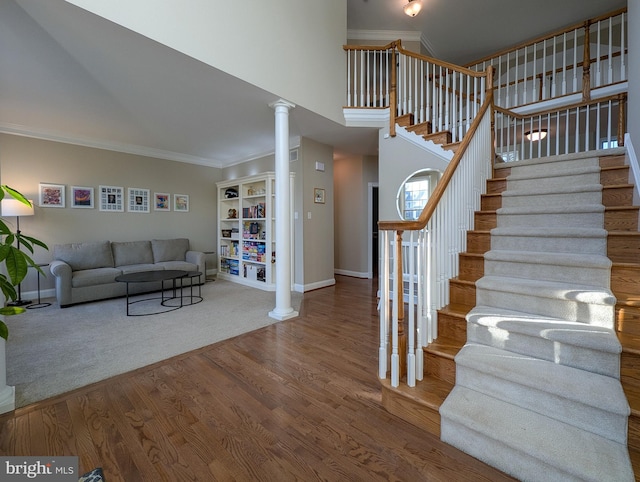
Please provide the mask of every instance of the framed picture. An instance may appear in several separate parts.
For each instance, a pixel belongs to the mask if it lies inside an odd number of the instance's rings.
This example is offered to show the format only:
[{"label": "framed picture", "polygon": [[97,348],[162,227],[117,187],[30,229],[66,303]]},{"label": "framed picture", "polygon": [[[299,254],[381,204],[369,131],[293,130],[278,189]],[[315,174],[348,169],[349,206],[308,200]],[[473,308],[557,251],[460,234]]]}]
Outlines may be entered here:
[{"label": "framed picture", "polygon": [[166,193],[154,193],[154,211],[170,211],[170,194]]},{"label": "framed picture", "polygon": [[174,211],[181,212],[189,212],[189,195],[179,194],[173,194],[174,202]]},{"label": "framed picture", "polygon": [[123,187],[111,186],[105,186],[101,185],[99,188],[99,207],[100,211],[113,212],[124,212],[124,191]]},{"label": "framed picture", "polygon": [[135,188],[128,188],[128,212],[145,213],[150,213],[149,202],[150,193],[149,189]]},{"label": "framed picture", "polygon": [[71,208],[87,208],[91,209],[94,208],[94,191],[93,187],[71,186]]},{"label": "framed picture", "polygon": [[325,203],[325,189],[319,188],[314,188],[314,203],[318,203],[323,204]]},{"label": "framed picture", "polygon": [[39,183],[39,207],[50,207],[65,208],[65,185],[43,183]]}]

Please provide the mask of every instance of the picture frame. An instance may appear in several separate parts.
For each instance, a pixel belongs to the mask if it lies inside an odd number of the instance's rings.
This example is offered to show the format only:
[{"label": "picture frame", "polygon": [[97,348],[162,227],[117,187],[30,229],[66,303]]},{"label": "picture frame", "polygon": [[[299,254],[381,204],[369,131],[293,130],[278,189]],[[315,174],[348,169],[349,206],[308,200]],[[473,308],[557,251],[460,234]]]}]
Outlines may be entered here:
[{"label": "picture frame", "polygon": [[183,194],[174,194],[173,197],[174,202],[173,203],[173,207],[174,211],[179,212],[189,212],[189,195]]},{"label": "picture frame", "polygon": [[128,188],[128,198],[127,211],[135,213],[149,213],[150,211],[149,203],[150,193],[150,189],[138,188],[132,187],[134,188]]},{"label": "picture frame", "polygon": [[39,183],[39,207],[65,208],[65,185],[45,183]]},{"label": "picture frame", "polygon": [[107,212],[124,212],[124,187],[113,186],[99,185],[99,210]]},{"label": "picture frame", "polygon": [[94,209],[94,187],[75,186],[71,186],[71,208],[77,208]]},{"label": "picture frame", "polygon": [[171,211],[171,197],[169,193],[160,193],[156,192],[154,195],[154,211]]},{"label": "picture frame", "polygon": [[325,204],[325,189],[321,188],[314,188],[314,203],[323,204]]}]

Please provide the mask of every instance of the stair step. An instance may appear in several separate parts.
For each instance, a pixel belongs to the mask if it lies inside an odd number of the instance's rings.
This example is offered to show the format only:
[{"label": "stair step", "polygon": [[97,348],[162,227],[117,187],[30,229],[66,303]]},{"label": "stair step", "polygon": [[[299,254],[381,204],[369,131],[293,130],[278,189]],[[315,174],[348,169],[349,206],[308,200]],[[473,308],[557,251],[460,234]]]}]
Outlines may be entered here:
[{"label": "stair step", "polygon": [[484,257],[482,254],[465,252],[459,254],[459,277],[461,280],[475,282],[484,275]]},{"label": "stair step", "polygon": [[497,214],[495,210],[493,211],[476,211],[474,214],[474,228],[480,230],[489,230],[497,227]]},{"label": "stair step", "polygon": [[497,178],[487,179],[487,194],[499,194],[506,190],[507,186],[507,177],[495,177]]},{"label": "stair step", "polygon": [[506,308],[516,307],[520,311],[585,323],[584,324],[602,326],[613,329],[613,323],[615,312],[615,298],[610,291],[599,286],[553,281],[541,281],[521,278],[486,275],[476,282],[476,296],[478,305]]},{"label": "stair step", "polygon": [[607,208],[606,206],[604,218],[604,228],[608,231],[638,231],[638,224],[640,207],[636,206],[612,206]]},{"label": "stair step", "polygon": [[610,231],[609,230],[607,240],[607,256],[615,263],[637,263],[640,259],[640,232]]},{"label": "stair step", "polygon": [[626,154],[617,154],[613,155],[606,155],[600,156],[599,161],[599,165],[603,168],[611,167],[624,166],[626,158]]},{"label": "stair step", "polygon": [[605,376],[489,346],[467,343],[456,357],[456,384],[572,425],[622,444],[627,442],[627,420],[630,410],[619,379]]},{"label": "stair step", "polygon": [[[640,336],[631,334],[622,333],[618,333],[618,338],[622,346],[620,378],[625,387],[634,387],[634,389],[640,391]],[[640,405],[640,397],[638,401]]]},{"label": "stair step", "polygon": [[534,206],[542,203],[552,206],[559,206],[593,204],[604,204],[602,201],[602,193],[603,189],[601,184],[590,184],[586,185],[572,185],[556,187],[550,187],[542,185],[529,189],[517,191],[508,190],[502,193],[502,207]]},{"label": "stair step", "polygon": [[389,379],[381,379],[382,389],[382,404],[387,411],[420,428],[440,438],[440,420],[439,409],[454,385],[442,380],[426,377],[413,388],[401,383],[398,387],[391,387]]},{"label": "stair step", "polygon": [[450,304],[438,310],[438,338],[443,337],[455,340],[460,343],[460,347],[465,343],[467,335],[467,327],[466,314],[471,310],[468,308],[460,305]]},{"label": "stair step", "polygon": [[637,299],[627,302],[622,302],[618,301],[616,304],[616,327],[617,331],[623,334],[635,335],[640,336],[640,306],[638,306],[638,301]]},{"label": "stair step", "polygon": [[548,316],[532,314],[511,309],[477,305],[467,314],[467,341],[488,345],[518,353],[609,376],[618,378],[620,373],[620,355],[622,348],[614,330],[610,328],[602,327]]},{"label": "stair step", "polygon": [[422,135],[429,134],[432,132],[431,122],[428,121],[423,123],[413,125],[406,128],[407,131],[412,132],[418,135]]},{"label": "stair step", "polygon": [[521,173],[519,168],[516,174],[511,174],[508,179],[507,187],[507,191],[531,190],[543,185],[548,189],[556,188],[557,189],[565,187],[568,185],[581,185],[600,184],[600,168],[595,165],[591,167],[583,167],[568,169],[557,169],[548,164],[548,168],[541,172],[529,173]]},{"label": "stair step", "polygon": [[453,385],[455,382],[455,364],[454,360],[455,356],[460,350],[464,344],[464,340],[451,339],[440,335],[439,337],[423,349],[424,355],[424,372],[426,376],[444,381]]},{"label": "stair step", "polygon": [[457,304],[468,307],[470,310],[476,303],[476,289],[475,282],[462,280],[458,278],[449,280],[450,300],[451,303]]},{"label": "stair step", "polygon": [[564,205],[550,205],[541,203],[537,205],[508,207],[503,207],[497,211],[497,223],[498,227],[514,226],[524,226],[545,228],[551,226],[582,227],[603,228],[605,207],[601,204],[576,205],[568,207]]},{"label": "stair step", "polygon": [[[441,419],[441,440],[521,480],[534,480],[557,481],[580,480],[599,482],[604,480],[633,481],[634,476],[626,446],[580,429],[494,398],[468,388],[456,386],[440,408]],[[555,449],[549,450],[551,440]]]},{"label": "stair step", "polygon": [[467,231],[467,252],[471,253],[482,254],[491,249],[491,231],[486,231],[475,230],[471,231]]},{"label": "stair step", "polygon": [[483,194],[481,197],[481,211],[494,211],[502,207],[502,197],[498,192],[493,194]]},{"label": "stair step", "polygon": [[606,206],[616,206],[633,205],[633,198],[634,186],[630,184],[623,184],[625,185],[604,186],[602,192],[602,204]]},{"label": "stair step", "polygon": [[410,114],[406,114],[396,117],[395,120],[396,124],[402,127],[407,127],[412,126],[414,122],[414,118],[413,114],[409,113]]},{"label": "stair step", "polygon": [[491,230],[490,248],[496,250],[526,251],[547,252],[552,251],[570,253],[579,252],[583,254],[605,254],[607,249],[607,231],[603,229],[593,228],[567,227],[548,227],[543,230],[539,228],[529,228],[528,227],[499,227]]},{"label": "stair step", "polygon": [[517,173],[517,178],[536,177],[553,177],[557,175],[569,175],[564,172],[577,172],[582,169],[595,169],[600,170],[600,160],[596,157],[589,157],[579,156],[571,158],[560,159],[557,157],[552,157],[532,159],[510,163],[512,168],[510,177]]},{"label": "stair step", "polygon": [[629,181],[629,165],[625,166],[621,166],[605,167],[601,169],[600,180],[601,184],[606,185],[612,185],[627,184]]},{"label": "stair step", "polygon": [[431,141],[437,144],[450,144],[452,140],[451,132],[447,131],[440,131],[442,132],[437,132],[429,134],[426,134],[422,136],[426,141]]},{"label": "stair step", "polygon": [[601,286],[608,286],[610,281],[610,271],[612,263],[605,255],[588,255],[568,253],[538,252],[509,251],[505,250],[492,250],[484,254],[484,274],[492,276],[498,276],[519,277],[529,279],[568,282],[577,282],[583,284],[595,284]]}]

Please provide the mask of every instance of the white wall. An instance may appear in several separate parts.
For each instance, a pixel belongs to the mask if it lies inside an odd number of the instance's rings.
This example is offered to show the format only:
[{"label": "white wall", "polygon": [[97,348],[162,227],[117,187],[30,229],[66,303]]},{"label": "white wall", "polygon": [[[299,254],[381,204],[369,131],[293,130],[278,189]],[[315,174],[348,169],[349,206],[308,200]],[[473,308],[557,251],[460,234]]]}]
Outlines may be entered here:
[{"label": "white wall", "polygon": [[428,168],[444,171],[449,161],[445,161],[398,136],[385,138],[388,133],[388,129],[381,129],[379,139],[380,144],[379,157],[379,203],[380,207],[379,214],[381,221],[400,220],[396,207],[398,190],[406,178],[416,171]]},{"label": "white wall", "polygon": [[183,0],[179,2],[147,0],[66,0],[74,4],[248,82],[287,100],[343,124],[344,84],[346,69],[342,45],[346,43],[346,0],[275,0],[251,2],[248,9],[234,1],[212,0]]}]

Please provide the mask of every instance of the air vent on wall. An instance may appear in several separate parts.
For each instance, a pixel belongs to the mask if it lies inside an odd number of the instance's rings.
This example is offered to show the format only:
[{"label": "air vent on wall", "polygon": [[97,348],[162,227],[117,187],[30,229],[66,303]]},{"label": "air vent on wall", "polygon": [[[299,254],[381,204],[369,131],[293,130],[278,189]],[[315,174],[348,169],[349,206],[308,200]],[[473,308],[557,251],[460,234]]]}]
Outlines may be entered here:
[{"label": "air vent on wall", "polygon": [[290,151],[290,162],[294,162],[298,160],[298,149],[294,149]]}]

